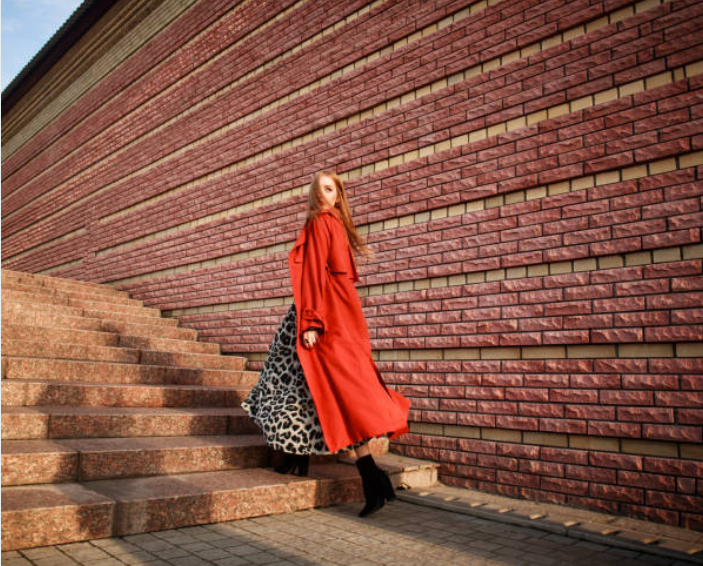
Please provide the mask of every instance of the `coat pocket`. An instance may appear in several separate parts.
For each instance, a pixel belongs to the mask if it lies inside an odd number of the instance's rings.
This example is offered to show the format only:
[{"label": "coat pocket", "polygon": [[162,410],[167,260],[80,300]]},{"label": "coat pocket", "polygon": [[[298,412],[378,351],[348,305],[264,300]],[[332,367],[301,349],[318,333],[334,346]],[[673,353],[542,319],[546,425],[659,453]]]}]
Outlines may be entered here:
[{"label": "coat pocket", "polygon": [[343,258],[338,255],[333,255],[328,258],[328,268],[331,273],[340,274],[346,274],[350,271],[348,263]]}]

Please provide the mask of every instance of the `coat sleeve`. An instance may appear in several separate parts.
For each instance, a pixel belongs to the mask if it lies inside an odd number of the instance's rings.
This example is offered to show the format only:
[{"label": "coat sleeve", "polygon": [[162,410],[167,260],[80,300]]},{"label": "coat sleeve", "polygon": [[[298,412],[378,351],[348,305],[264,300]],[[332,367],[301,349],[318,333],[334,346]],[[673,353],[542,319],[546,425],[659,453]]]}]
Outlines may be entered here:
[{"label": "coat sleeve", "polygon": [[312,220],[308,228],[307,243],[304,256],[302,273],[300,314],[301,318],[301,332],[314,328],[324,333],[325,329],[325,319],[326,313],[324,312],[325,298],[328,284],[327,261],[331,245],[331,234],[324,218],[318,216]]}]

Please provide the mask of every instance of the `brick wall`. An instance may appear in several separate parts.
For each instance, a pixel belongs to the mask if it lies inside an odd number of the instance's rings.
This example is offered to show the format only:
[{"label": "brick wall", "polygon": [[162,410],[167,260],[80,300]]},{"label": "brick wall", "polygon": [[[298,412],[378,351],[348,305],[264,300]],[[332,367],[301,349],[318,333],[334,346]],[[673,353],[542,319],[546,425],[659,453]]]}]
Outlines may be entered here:
[{"label": "brick wall", "polygon": [[374,261],[360,264],[359,288],[377,362],[387,382],[412,399],[411,433],[392,442],[392,451],[442,462],[442,482],[516,496],[579,505],[701,530],[703,522],[703,98],[703,4],[695,0],[539,0],[268,1],[245,1],[233,6],[228,2],[182,2],[141,29],[141,48],[104,66],[103,76],[58,113],[34,91],[4,118],[13,136],[3,138],[3,267],[108,283],[181,320],[227,352],[247,355],[253,369],[260,368],[272,337],[292,300],[286,256],[303,222],[308,179],[319,168],[334,167],[345,179],[356,224],[376,253]]}]

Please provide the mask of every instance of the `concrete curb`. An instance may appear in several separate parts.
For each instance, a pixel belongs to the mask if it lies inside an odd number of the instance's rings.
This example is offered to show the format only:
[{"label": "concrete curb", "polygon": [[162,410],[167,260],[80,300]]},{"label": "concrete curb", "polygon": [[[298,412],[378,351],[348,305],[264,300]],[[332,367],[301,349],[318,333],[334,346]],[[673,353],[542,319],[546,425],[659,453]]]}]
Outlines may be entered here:
[{"label": "concrete curb", "polygon": [[560,535],[595,543],[664,557],[703,565],[703,533],[661,525],[662,535],[657,532],[657,524],[633,519],[617,518],[613,516],[565,506],[513,499],[439,484],[430,487],[411,491],[400,488],[396,492],[399,500],[500,522],[537,529]]}]

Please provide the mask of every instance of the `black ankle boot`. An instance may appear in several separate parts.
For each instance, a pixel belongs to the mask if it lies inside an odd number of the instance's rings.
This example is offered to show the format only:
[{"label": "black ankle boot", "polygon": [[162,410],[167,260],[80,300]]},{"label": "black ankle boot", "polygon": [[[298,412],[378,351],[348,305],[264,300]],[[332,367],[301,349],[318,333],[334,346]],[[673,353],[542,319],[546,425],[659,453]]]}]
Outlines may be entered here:
[{"label": "black ankle boot", "polygon": [[284,459],[282,464],[274,467],[275,471],[282,474],[296,474],[299,476],[305,476],[308,474],[309,464],[309,455],[305,455],[293,454],[284,452]]},{"label": "black ankle boot", "polygon": [[359,514],[360,517],[364,517],[373,513],[382,508],[385,504],[386,500],[390,501],[396,498],[390,481],[386,474],[376,464],[371,454],[369,455],[356,459],[356,465],[362,478],[362,483],[366,504]]}]

